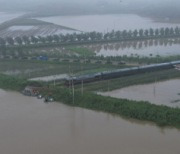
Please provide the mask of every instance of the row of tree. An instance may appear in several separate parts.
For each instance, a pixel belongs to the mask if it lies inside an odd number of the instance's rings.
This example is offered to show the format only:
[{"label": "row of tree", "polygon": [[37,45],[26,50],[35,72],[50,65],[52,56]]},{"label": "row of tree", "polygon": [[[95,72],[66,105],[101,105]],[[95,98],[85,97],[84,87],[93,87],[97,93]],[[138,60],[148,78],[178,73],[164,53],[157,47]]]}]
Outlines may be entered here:
[{"label": "row of tree", "polygon": [[128,30],[118,31],[113,31],[105,33],[96,32],[78,33],[69,34],[63,35],[62,34],[58,35],[50,35],[46,37],[39,36],[35,36],[27,37],[29,36],[18,37],[12,38],[14,37],[0,38],[0,46],[11,45],[17,45],[22,46],[20,45],[39,44],[58,43],[68,43],[83,42],[102,41],[108,41],[119,40],[121,41],[130,39],[132,40],[139,39],[156,38],[176,36],[180,36],[180,27],[170,28],[166,27],[168,28],[152,29],[152,28],[144,30],[143,29],[137,30],[131,31],[133,30],[126,31]]}]

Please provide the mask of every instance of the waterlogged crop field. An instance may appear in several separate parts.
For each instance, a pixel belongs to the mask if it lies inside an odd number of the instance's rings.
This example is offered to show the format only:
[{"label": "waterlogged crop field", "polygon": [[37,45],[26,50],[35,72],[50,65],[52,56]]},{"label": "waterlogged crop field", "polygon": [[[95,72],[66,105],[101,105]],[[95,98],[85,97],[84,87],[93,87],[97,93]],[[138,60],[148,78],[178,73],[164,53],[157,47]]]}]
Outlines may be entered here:
[{"label": "waterlogged crop field", "polygon": [[54,35],[58,35],[62,34],[64,35],[68,33],[71,34],[76,32],[77,31],[73,30],[62,28],[56,25],[40,25],[36,26],[35,25],[31,26],[12,26],[2,31],[0,31],[0,36],[5,38],[6,37],[19,37],[17,36],[21,37],[25,35],[28,36],[43,36]]},{"label": "waterlogged crop field", "polygon": [[97,56],[102,56],[106,57],[111,56],[115,57],[116,56],[127,56],[132,57],[130,56],[137,57],[153,57],[160,56],[164,57],[168,56],[179,55],[180,53],[179,49],[180,47],[180,38],[168,38],[164,39],[154,39],[135,41],[125,41],[112,43],[108,43],[93,45],[86,45],[82,46],[85,47],[95,52]]},{"label": "waterlogged crop field", "polygon": [[109,96],[117,98],[122,98],[131,100],[142,101],[148,101],[154,104],[160,105],[164,105],[172,107],[180,107],[180,77],[179,79],[167,80],[168,81],[159,82],[155,82],[150,84],[138,85],[128,87],[111,91],[99,93],[100,94],[104,96]]},{"label": "waterlogged crop field", "polygon": [[[18,55],[35,56],[45,55],[49,57],[64,57],[68,56],[71,57],[75,56],[79,57],[81,56],[92,57],[132,57],[136,58],[147,57],[154,58],[159,57],[163,57],[176,56],[180,54],[179,47],[180,49],[180,38],[167,38],[165,39],[153,39],[137,41],[126,41],[110,43],[106,43],[86,44],[81,45],[65,46],[51,46],[35,48],[35,47],[25,49],[25,48],[18,52],[18,50],[14,50],[17,52],[12,52],[7,50],[6,55],[11,55],[15,53]],[[33,28],[32,26],[28,26],[25,28]],[[0,49],[0,55],[4,54]],[[40,30],[44,31],[43,29]],[[16,28],[18,27],[13,27]]]},{"label": "waterlogged crop field", "polygon": [[[0,37],[4,38],[9,37],[13,37],[32,36],[45,36],[58,34],[57,35],[63,34],[64,35],[68,33],[71,34],[76,32],[76,33],[80,32],[78,31],[77,30],[59,25],[54,24],[52,23],[40,21],[41,20],[31,19],[27,14],[23,16],[19,17],[20,16],[19,14],[15,14],[9,17],[6,15],[2,14],[2,16],[0,15],[0,19],[2,18],[2,20],[0,23]],[[9,22],[4,22],[7,21]]]}]

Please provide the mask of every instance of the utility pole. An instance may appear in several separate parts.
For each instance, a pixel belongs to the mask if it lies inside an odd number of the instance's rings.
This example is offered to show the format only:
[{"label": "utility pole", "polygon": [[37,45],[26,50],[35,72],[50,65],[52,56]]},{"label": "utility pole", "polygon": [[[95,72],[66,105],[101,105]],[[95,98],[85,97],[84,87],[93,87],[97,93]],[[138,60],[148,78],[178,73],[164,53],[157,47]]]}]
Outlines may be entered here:
[{"label": "utility pole", "polygon": [[108,81],[108,93],[109,91],[109,79]]},{"label": "utility pole", "polygon": [[82,84],[81,91],[82,96],[83,94],[83,90],[84,92],[83,87],[83,79],[81,83]]},{"label": "utility pole", "polygon": [[54,88],[56,84],[55,80],[56,80],[54,75]]},{"label": "utility pole", "polygon": [[74,105],[74,87],[73,78],[72,80],[72,99]]}]

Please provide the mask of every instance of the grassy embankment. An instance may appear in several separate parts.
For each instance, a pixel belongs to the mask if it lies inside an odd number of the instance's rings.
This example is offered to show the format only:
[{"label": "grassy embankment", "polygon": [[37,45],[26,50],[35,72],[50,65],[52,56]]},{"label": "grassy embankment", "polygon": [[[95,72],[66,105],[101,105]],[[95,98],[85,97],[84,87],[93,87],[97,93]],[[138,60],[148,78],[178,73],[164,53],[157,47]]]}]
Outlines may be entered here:
[{"label": "grassy embankment", "polygon": [[68,91],[70,90],[66,88],[60,88],[56,87],[55,89],[54,86],[51,90],[56,101],[62,102],[69,105],[74,106],[81,107],[94,110],[106,112],[116,114],[122,116],[126,118],[132,118],[145,121],[150,121],[155,123],[160,126],[171,126],[175,127],[180,128],[180,109],[176,108],[170,108],[170,107],[154,105],[147,102],[141,101],[135,101],[124,99],[118,99],[109,97],[101,96],[95,94],[90,92],[86,92],[82,95],[80,91],[75,91],[74,98],[74,102],[73,100],[73,96],[72,91]]},{"label": "grassy embankment", "polygon": [[[118,89],[134,85],[143,84],[152,83],[167,80],[176,78],[180,78],[180,71],[178,71],[174,69],[167,69],[169,70],[165,70],[152,72],[140,74],[129,76],[119,78],[115,79],[103,80],[101,81],[84,84],[84,90],[87,91],[106,91]],[[76,85],[78,86],[75,86],[76,89],[81,89],[81,85]]]}]

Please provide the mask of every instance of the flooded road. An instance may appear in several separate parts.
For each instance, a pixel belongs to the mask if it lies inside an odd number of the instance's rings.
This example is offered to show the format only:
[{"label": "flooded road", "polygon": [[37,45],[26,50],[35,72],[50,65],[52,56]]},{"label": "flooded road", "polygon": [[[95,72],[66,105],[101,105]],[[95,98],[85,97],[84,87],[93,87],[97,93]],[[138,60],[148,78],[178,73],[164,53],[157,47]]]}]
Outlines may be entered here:
[{"label": "flooded road", "polygon": [[103,32],[109,32],[113,30],[122,30],[126,29],[126,30],[145,29],[153,28],[170,27],[174,27],[179,25],[180,24],[165,23],[155,22],[151,19],[149,18],[141,17],[135,14],[109,14],[107,15],[89,15],[69,16],[54,16],[50,17],[38,18],[37,19],[44,21],[53,23],[55,24],[64,26],[76,29],[81,31],[88,32],[92,31]]},{"label": "flooded road", "polygon": [[179,154],[180,149],[179,145],[180,141],[180,131],[176,129],[172,129],[168,128],[162,129],[149,123],[145,123],[133,120],[127,120],[108,114],[100,112],[96,112],[84,109],[71,107],[58,103],[46,104],[41,100],[31,97],[24,96],[15,92],[8,92],[1,90],[0,91],[0,153],[5,154],[55,154],[59,153],[64,154],[135,154]]},{"label": "flooded road", "polygon": [[173,80],[165,81],[161,82],[157,82],[150,84],[138,85],[132,86],[125,88],[120,89],[109,92],[105,92],[101,93],[102,95],[114,97],[119,98],[125,98],[127,99],[141,101],[141,100],[148,101],[155,104],[160,105],[164,105],[172,107],[180,107],[180,79],[177,79]]}]

